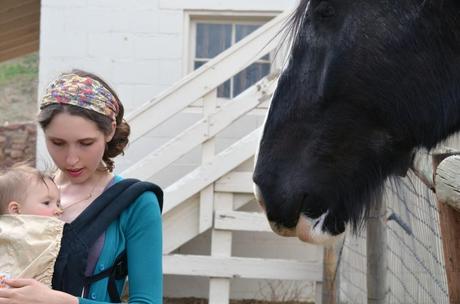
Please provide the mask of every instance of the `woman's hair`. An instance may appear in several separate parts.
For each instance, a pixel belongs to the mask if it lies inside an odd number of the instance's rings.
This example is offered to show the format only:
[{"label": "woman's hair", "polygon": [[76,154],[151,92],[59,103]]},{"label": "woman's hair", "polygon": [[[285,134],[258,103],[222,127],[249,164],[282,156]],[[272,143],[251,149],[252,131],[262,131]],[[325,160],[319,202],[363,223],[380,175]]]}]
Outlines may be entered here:
[{"label": "woman's hair", "polygon": [[[114,162],[112,159],[119,155],[124,153],[124,150],[128,143],[128,139],[130,132],[130,128],[126,121],[123,119],[124,113],[124,108],[117,95],[113,89],[104,81],[99,77],[91,73],[79,70],[74,70],[70,73],[83,77],[90,78],[99,82],[113,95],[118,105],[118,112],[115,119],[116,123],[116,127],[114,135],[110,142],[107,143],[102,159],[105,165],[105,168],[110,172],[112,172],[114,168]],[[68,113],[68,114],[82,117],[92,121],[97,125],[98,129],[106,135],[109,135],[112,131],[112,121],[109,117],[94,111],[84,108],[72,105],[62,104],[52,104],[43,108],[38,115],[38,122],[44,131],[58,113]]]},{"label": "woman's hair", "polygon": [[28,194],[28,187],[32,181],[38,182],[42,182],[46,185],[45,179],[49,179],[52,180],[51,176],[46,173],[35,168],[25,163],[18,163],[9,168],[3,169],[0,170],[0,214],[5,214],[10,202],[15,201],[20,202],[26,199]]}]

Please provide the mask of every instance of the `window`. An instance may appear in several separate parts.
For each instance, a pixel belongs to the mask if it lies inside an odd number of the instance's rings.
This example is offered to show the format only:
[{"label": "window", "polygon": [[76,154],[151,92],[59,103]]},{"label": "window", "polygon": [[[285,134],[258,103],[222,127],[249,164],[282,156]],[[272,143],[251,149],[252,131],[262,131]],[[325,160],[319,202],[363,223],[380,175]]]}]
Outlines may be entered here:
[{"label": "window", "polygon": [[[262,22],[238,21],[239,22],[231,21],[197,21],[194,23],[195,45],[193,52],[193,70],[198,68],[254,31],[262,25]],[[217,96],[223,98],[233,98],[267,75],[271,70],[270,56],[266,55],[221,85],[218,89]]]}]

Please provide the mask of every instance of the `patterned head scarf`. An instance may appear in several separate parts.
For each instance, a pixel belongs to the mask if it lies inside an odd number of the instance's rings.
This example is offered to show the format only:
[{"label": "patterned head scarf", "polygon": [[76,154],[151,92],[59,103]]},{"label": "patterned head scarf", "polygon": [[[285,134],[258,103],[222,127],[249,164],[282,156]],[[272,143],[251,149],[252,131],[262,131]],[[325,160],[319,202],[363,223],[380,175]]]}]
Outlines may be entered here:
[{"label": "patterned head scarf", "polygon": [[98,81],[89,77],[83,77],[72,73],[70,74],[64,74],[50,84],[40,105],[40,110],[51,104],[64,104],[72,105],[97,112],[110,118],[115,121],[119,108],[117,101],[113,94],[104,86]]}]

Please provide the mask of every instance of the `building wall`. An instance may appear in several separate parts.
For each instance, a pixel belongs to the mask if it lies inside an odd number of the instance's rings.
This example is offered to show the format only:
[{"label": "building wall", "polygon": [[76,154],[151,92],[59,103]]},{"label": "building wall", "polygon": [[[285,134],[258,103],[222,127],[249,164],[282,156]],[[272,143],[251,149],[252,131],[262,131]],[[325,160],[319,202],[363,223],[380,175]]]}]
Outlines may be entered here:
[{"label": "building wall", "polygon": [[256,15],[269,13],[276,14],[294,4],[296,0],[254,0],[250,1],[238,0],[217,1],[213,0],[141,0],[131,1],[115,0],[77,1],[71,2],[55,0],[42,0],[42,7],[40,53],[40,92],[42,92],[48,82],[59,73],[74,68],[81,68],[96,72],[115,86],[128,111],[151,99],[187,73],[184,67],[184,54],[186,50],[184,33],[188,27],[184,22],[184,17],[187,12],[208,11],[252,14]]},{"label": "building wall", "polygon": [[[128,113],[137,107],[153,98],[187,73],[188,33],[188,17],[190,13],[203,12],[221,14],[274,15],[295,4],[296,0],[227,0],[223,1],[211,0],[102,0],[80,1],[42,0],[41,22],[39,96],[42,96],[47,84],[61,72],[75,68],[84,69],[100,75],[112,85],[118,93]],[[233,242],[233,254],[243,256],[257,256],[262,257],[268,254],[275,258],[289,258],[308,261],[321,261],[321,249],[303,244],[296,240],[282,238],[272,234],[236,233]],[[131,146],[124,157],[117,159],[117,172],[121,172],[131,164],[176,134],[178,130],[198,119],[199,114],[190,111],[178,115]],[[188,296],[207,297],[207,279],[175,277],[167,276],[165,280],[165,296]],[[254,129],[263,123],[263,115],[252,115],[244,118],[234,124],[230,130],[220,134],[217,144],[220,151],[250,129]],[[174,166],[163,171],[153,179],[164,187],[190,170],[200,156],[200,151],[197,149],[177,162]],[[232,298],[264,297],[264,289],[269,282],[235,280],[232,286]],[[204,234],[178,250],[182,253],[200,252],[209,242],[209,235]],[[38,138],[38,166],[49,162],[41,132]],[[311,287],[304,287],[304,296],[311,296]]]}]

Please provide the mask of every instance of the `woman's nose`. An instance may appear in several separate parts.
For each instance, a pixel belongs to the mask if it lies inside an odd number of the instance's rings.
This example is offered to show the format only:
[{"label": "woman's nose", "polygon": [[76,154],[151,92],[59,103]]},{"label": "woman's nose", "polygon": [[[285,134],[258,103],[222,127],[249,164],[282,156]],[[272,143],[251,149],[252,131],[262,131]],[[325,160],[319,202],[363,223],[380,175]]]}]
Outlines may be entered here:
[{"label": "woman's nose", "polygon": [[69,151],[66,158],[66,161],[68,165],[72,166],[78,163],[79,159],[78,155],[74,152],[76,151]]}]

